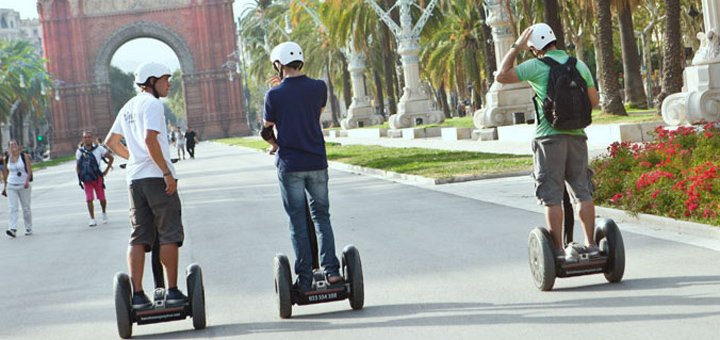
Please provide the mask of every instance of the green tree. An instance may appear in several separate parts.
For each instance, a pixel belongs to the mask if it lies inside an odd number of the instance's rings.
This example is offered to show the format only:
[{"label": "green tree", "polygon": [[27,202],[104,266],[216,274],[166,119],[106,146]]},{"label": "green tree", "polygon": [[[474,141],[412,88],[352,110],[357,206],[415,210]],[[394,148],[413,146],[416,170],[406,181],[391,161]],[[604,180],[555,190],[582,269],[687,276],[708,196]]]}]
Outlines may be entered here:
[{"label": "green tree", "polygon": [[[45,70],[45,60],[39,56],[32,45],[28,41],[12,40],[0,40],[0,121],[12,124],[11,135],[22,142],[25,138],[23,124],[26,118],[30,118],[30,122],[35,123],[44,120],[48,102],[47,90],[51,87],[49,77]],[[35,125],[29,130],[34,131]]]},{"label": "green tree", "polygon": [[136,95],[136,86],[134,83],[134,76],[132,72],[125,73],[120,69],[111,65],[109,72],[110,85],[112,104],[112,112],[115,116],[126,102]]},{"label": "green tree", "polygon": [[185,107],[183,86],[181,69],[174,71],[170,80],[171,87],[166,102],[167,106],[173,114],[175,118],[174,125],[180,124],[181,125],[185,122],[187,122]]}]

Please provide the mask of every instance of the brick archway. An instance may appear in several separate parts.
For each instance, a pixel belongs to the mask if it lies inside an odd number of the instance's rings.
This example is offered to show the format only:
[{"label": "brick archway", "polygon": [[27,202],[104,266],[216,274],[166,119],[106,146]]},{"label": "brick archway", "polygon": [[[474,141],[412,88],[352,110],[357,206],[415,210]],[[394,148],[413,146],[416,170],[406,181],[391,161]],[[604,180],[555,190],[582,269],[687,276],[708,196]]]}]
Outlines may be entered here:
[{"label": "brick archway", "polygon": [[144,37],[160,40],[172,48],[178,57],[183,73],[183,89],[188,123],[198,132],[203,139],[248,134],[240,81],[229,81],[226,70],[222,66],[237,49],[231,0],[38,0],[38,10],[43,28],[45,57],[48,61],[48,71],[54,78],[62,81],[59,87],[60,101],[51,100],[53,154],[66,154],[74,150],[83,129],[92,129],[101,137],[107,133],[116,113],[111,112],[109,68],[111,57],[123,44],[133,39]]}]

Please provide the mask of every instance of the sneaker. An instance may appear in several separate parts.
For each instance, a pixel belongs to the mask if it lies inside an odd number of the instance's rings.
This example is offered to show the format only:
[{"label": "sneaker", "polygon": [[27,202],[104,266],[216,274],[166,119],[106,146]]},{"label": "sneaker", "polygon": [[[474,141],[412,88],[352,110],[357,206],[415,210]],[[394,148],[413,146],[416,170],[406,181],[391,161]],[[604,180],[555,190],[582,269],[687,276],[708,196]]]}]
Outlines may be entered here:
[{"label": "sneaker", "polygon": [[569,243],[564,250],[565,256],[565,258],[564,258],[566,262],[576,262],[579,258],[579,253],[577,249],[576,250],[577,244],[573,243]]},{"label": "sneaker", "polygon": [[33,234],[32,230],[30,229],[26,229],[25,233],[24,234],[25,236],[29,236]]},{"label": "sneaker", "polygon": [[8,229],[6,232],[7,235],[13,238],[17,237],[16,236],[16,230],[14,229]]},{"label": "sneaker", "polygon": [[149,299],[142,290],[141,292],[136,292],[133,294],[132,303],[132,308],[135,309],[141,309],[146,308],[151,306],[152,304]]},{"label": "sneaker", "polygon": [[585,246],[584,252],[588,254],[588,256],[593,257],[599,256],[600,254],[600,250],[598,246],[596,245],[591,245],[589,246]]},{"label": "sneaker", "polygon": [[102,222],[103,224],[107,224],[108,222],[108,218],[107,213],[102,213]]},{"label": "sneaker", "polygon": [[177,288],[168,289],[168,290],[166,294],[166,303],[169,304],[182,304],[186,302],[187,301],[187,297]]},{"label": "sneaker", "polygon": [[332,275],[327,275],[327,282],[332,285],[334,284],[338,284],[343,282],[343,278],[338,274],[330,274]]},{"label": "sneaker", "polygon": [[89,223],[88,224],[89,227],[93,227],[97,226],[97,223],[95,219],[91,219]]}]

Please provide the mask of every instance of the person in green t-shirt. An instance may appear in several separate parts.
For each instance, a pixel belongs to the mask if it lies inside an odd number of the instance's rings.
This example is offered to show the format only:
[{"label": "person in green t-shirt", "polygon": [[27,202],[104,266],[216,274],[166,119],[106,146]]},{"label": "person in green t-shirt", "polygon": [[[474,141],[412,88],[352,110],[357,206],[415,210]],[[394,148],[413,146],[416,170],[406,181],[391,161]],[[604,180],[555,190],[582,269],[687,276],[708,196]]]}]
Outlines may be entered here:
[{"label": "person in green t-shirt", "polygon": [[[583,129],[565,130],[556,129],[546,120],[542,111],[542,105],[537,105],[538,109],[535,135],[533,141],[534,167],[533,176],[536,182],[536,196],[540,204],[545,206],[546,221],[559,256],[569,260],[573,255],[563,249],[562,234],[563,220],[562,199],[566,185],[577,206],[585,237],[585,249],[590,256],[597,256],[600,252],[594,239],[594,227],[595,209],[592,197],[593,186],[590,180],[591,172],[588,166],[587,138]],[[500,70],[496,72],[495,81],[505,84],[527,81],[536,93],[538,102],[542,103],[546,97],[550,67],[538,59],[548,57],[564,65],[569,57],[565,51],[557,49],[555,36],[550,26],[541,22],[526,29],[516,41],[504,57]],[[593,107],[599,103],[598,92],[587,65],[578,59],[576,67],[587,85],[589,98]],[[536,58],[528,60],[515,67],[514,63],[518,54],[521,50],[530,50]]]}]

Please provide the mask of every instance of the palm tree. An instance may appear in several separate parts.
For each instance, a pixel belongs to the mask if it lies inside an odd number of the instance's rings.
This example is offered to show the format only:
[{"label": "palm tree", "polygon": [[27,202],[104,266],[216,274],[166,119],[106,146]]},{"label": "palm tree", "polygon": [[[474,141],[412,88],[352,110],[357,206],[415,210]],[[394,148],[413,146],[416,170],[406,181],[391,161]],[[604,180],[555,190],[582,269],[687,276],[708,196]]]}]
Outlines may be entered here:
[{"label": "palm tree", "polygon": [[603,99],[602,112],[616,115],[627,115],[619,91],[618,76],[614,67],[615,63],[614,58],[613,48],[612,25],[611,0],[597,0],[597,6],[598,24],[599,32],[598,36],[599,54],[596,56],[599,57],[602,71],[599,75],[599,79],[602,85],[602,95]]},{"label": "palm tree", "polygon": [[620,37],[622,48],[623,69],[625,92],[625,102],[636,108],[647,108],[647,99],[644,91],[642,77],[640,73],[640,59],[635,38],[632,9],[638,7],[641,1],[637,0],[613,0],[613,6],[618,14],[618,19],[620,30]]},{"label": "palm tree", "polygon": [[683,68],[683,46],[681,41],[680,22],[681,13],[679,0],[665,0],[666,17],[664,49],[663,68],[662,91],[658,97],[658,105],[661,109],[663,99],[672,94],[682,91],[683,80],[682,76]]},{"label": "palm tree", "polygon": [[561,19],[560,21],[560,12],[557,0],[544,0],[544,20],[553,30],[555,34],[557,41],[556,45],[558,49],[565,50],[565,43],[564,32]]},{"label": "palm tree", "polygon": [[0,121],[7,123],[9,119],[12,124],[12,136],[20,141],[24,141],[23,123],[27,115],[33,123],[45,116],[45,111],[48,106],[46,90],[50,88],[50,83],[48,75],[45,71],[45,61],[36,52],[34,47],[28,41],[12,40],[0,40]]}]

